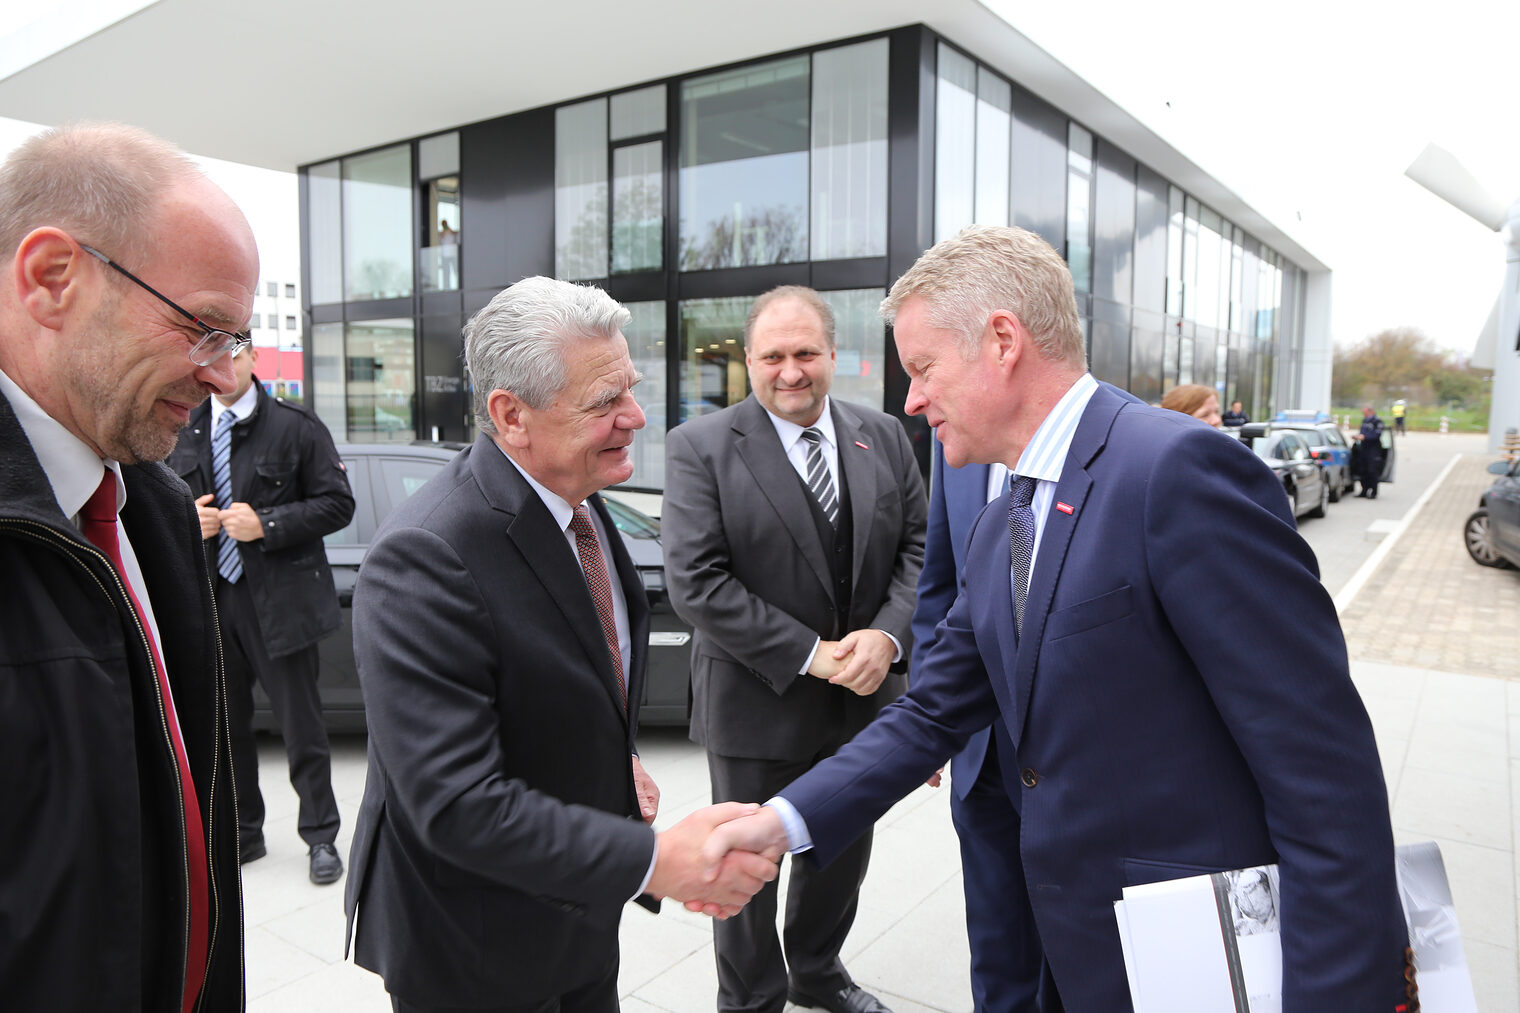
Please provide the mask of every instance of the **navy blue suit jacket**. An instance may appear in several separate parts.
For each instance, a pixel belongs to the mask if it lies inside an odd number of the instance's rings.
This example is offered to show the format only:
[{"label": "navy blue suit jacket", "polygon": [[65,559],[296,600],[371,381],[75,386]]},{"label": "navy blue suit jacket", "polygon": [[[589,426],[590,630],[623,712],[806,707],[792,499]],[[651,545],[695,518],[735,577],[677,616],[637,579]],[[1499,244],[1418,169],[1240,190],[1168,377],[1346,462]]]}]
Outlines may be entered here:
[{"label": "navy blue suit jacket", "polygon": [[[912,621],[913,640],[917,647],[910,664],[910,685],[916,680],[938,624],[954,601],[964,560],[965,543],[973,520],[985,506],[990,465],[970,463],[960,468],[947,468],[936,440],[932,457],[929,512],[924,563],[918,582],[918,598]],[[980,775],[992,729],[988,728],[975,732],[952,760],[952,791],[963,800]],[[948,555],[943,550],[947,544],[951,551]]]},{"label": "navy blue suit jacket", "polygon": [[[1336,1010],[1389,1011],[1402,999],[1404,930],[1396,890],[1388,802],[1370,722],[1350,679],[1343,637],[1312,552],[1297,534],[1273,475],[1247,449],[1189,417],[1136,403],[1102,384],[1079,422],[1046,523],[1032,575],[1022,639],[1013,631],[1004,498],[973,524],[961,591],[910,691],[849,744],[782,792],[807,822],[818,862],[826,862],[927,775],[973,731],[1001,714],[1023,774],[1021,860],[1043,946],[1065,1006],[1072,1013],[1131,1009],[1112,905],[1125,886],[1271,862],[1281,868],[1284,1013]],[[1244,593],[1221,597],[1209,592],[1227,572],[1245,576]]]}]

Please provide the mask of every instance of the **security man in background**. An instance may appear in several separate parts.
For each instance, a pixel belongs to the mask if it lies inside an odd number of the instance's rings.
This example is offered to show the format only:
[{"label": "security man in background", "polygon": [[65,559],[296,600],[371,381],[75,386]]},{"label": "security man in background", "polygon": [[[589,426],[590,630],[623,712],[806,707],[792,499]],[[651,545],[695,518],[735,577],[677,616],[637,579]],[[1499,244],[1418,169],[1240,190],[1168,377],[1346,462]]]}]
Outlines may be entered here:
[{"label": "security man in background", "polygon": [[253,375],[258,350],[248,345],[234,359],[237,384],[231,394],[217,394],[195,410],[168,463],[189,484],[196,499],[208,560],[216,574],[215,595],[227,664],[234,777],[239,811],[240,858],[245,863],[266,855],[263,828],[265,808],[258,786],[257,756],[251,727],[253,679],[263,686],[283,733],[292,783],[299,797],[298,831],[309,849],[310,881],[327,885],[341,878],[343,865],[334,845],[341,821],[331,783],[329,747],[317,692],[318,642],[339,629],[342,620],[322,538],[348,525],[356,508],[345,471],[328,430],[309,409],[269,397]]}]

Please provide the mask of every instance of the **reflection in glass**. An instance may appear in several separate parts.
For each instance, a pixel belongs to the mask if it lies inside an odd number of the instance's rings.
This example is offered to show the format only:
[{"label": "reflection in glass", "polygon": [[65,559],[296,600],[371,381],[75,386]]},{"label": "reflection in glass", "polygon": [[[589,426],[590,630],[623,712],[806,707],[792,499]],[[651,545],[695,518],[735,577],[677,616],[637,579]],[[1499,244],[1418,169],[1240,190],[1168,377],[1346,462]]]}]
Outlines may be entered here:
[{"label": "reflection in glass", "polygon": [[425,224],[424,245],[420,251],[423,290],[454,290],[460,288],[459,255],[462,227],[459,176],[452,175],[432,180],[424,184],[424,204]]},{"label": "reflection in glass", "polygon": [[595,100],[557,108],[555,123],[555,271],[558,278],[568,280],[605,278],[608,272],[607,99]]},{"label": "reflection in glass", "polygon": [[1185,214],[1183,223],[1184,235],[1182,268],[1183,302],[1183,315],[1190,320],[1197,320],[1199,303],[1198,282],[1199,226],[1199,203],[1190,196],[1185,198]]},{"label": "reflection in glass", "polygon": [[633,392],[646,417],[646,426],[634,435],[631,451],[634,473],[628,484],[638,487],[662,489],[664,485],[667,374],[666,357],[666,310],[664,301],[625,303],[632,316],[630,323],[623,329],[632,362],[643,378]]},{"label": "reflection in glass", "polygon": [[1207,208],[1200,208],[1197,236],[1198,252],[1194,310],[1190,315],[1198,322],[1209,327],[1216,327],[1219,323],[1222,257],[1221,216]]},{"label": "reflection in glass", "polygon": [[1178,384],[1189,384],[1194,382],[1194,361],[1195,355],[1194,338],[1183,336],[1179,342],[1178,363]]},{"label": "reflection in glass", "polygon": [[1092,284],[1092,255],[1090,234],[1091,218],[1091,193],[1093,174],[1093,135],[1073,122],[1069,125],[1068,142],[1067,230],[1067,260],[1077,292],[1090,292]]},{"label": "reflection in glass", "polygon": [[877,40],[818,52],[813,59],[812,128],[811,257],[816,260],[886,255],[887,162],[887,86],[888,40]]},{"label": "reflection in glass", "polygon": [[312,329],[311,343],[313,384],[313,408],[329,429],[335,442],[348,442],[348,418],[346,410],[346,388],[344,362],[344,325],[340,323],[316,324]]},{"label": "reflection in glass", "polygon": [[680,303],[681,349],[681,369],[679,381],[680,421],[714,412],[744,399],[749,389],[743,349],[743,324],[753,297],[687,300]]},{"label": "reflection in glass", "polygon": [[941,42],[938,47],[938,62],[935,122],[935,240],[939,241],[954,235],[975,219],[975,209],[977,64]]},{"label": "reflection in glass", "polygon": [[1184,195],[1178,187],[1169,187],[1167,238],[1167,283],[1165,312],[1175,317],[1183,316],[1183,295]]},{"label": "reflection in glass", "polygon": [[1228,329],[1239,334],[1244,330],[1243,290],[1244,286],[1244,252],[1242,244],[1243,232],[1238,228],[1231,226],[1232,238],[1230,246],[1231,254],[1229,311]]},{"label": "reflection in glass", "polygon": [[308,168],[307,177],[310,235],[308,249],[308,260],[311,272],[311,299],[313,305],[341,303],[343,299],[342,250],[343,231],[341,193],[341,164],[335,160]]},{"label": "reflection in glass", "polygon": [[610,100],[609,119],[609,138],[613,141],[665,132],[666,87],[662,84],[613,95]]},{"label": "reflection in glass", "polygon": [[681,117],[679,263],[682,271],[795,262],[808,258],[809,58],[804,55],[692,79],[681,86]]},{"label": "reflection in glass", "polygon": [[986,225],[1009,225],[1009,186],[1012,91],[1009,83],[983,67],[978,67],[976,132],[975,223]]},{"label": "reflection in glass", "polygon": [[662,266],[663,214],[663,141],[652,141],[613,149],[613,192],[612,267],[613,273],[658,269]]},{"label": "reflection in glass", "polygon": [[884,409],[885,326],[877,311],[885,294],[884,289],[873,289],[834,291],[819,293],[834,313],[836,338],[836,370],[831,392],[832,397],[879,410]]},{"label": "reflection in glass", "polygon": [[343,240],[346,300],[353,301],[404,297],[412,295],[412,175],[410,146],[405,144],[342,160]]},{"label": "reflection in glass", "polygon": [[371,443],[407,443],[415,438],[415,344],[413,322],[405,318],[348,324],[345,361],[347,439],[352,442]]}]

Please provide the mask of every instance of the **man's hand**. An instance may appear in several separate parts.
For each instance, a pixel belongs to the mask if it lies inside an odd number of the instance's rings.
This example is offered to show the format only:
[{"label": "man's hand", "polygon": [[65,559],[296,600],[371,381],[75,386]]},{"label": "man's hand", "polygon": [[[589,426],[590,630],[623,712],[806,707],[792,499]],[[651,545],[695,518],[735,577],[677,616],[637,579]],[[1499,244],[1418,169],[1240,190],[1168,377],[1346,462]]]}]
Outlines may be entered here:
[{"label": "man's hand", "polygon": [[942,767],[933,772],[924,784],[932,788],[936,788],[941,787],[944,768]]},{"label": "man's hand", "polygon": [[240,542],[256,540],[265,537],[262,524],[255,510],[246,502],[238,502],[219,512],[219,521],[221,528],[225,529],[231,538]]},{"label": "man's hand", "polygon": [[696,811],[658,836],[658,856],[646,891],[656,898],[670,897],[684,902],[690,910],[704,912],[719,918],[727,918],[738,912],[765,883],[774,880],[779,872],[775,859],[741,850],[726,850],[714,860],[708,857],[707,841],[715,827],[754,812],[760,807],[754,803],[727,802]]},{"label": "man's hand", "polygon": [[642,818],[648,824],[653,824],[657,816],[660,797],[660,791],[653,779],[646,773],[637,755],[633,755],[631,759],[634,784]]},{"label": "man's hand", "polygon": [[897,651],[892,639],[880,630],[864,629],[848,633],[833,650],[834,660],[843,662],[843,668],[828,681],[841,685],[864,697],[875,692],[883,681]]},{"label": "man's hand", "polygon": [[835,676],[842,670],[843,666],[836,655],[840,642],[820,640],[807,670],[808,674],[818,678],[832,681]]},{"label": "man's hand", "polygon": [[211,504],[214,498],[214,494],[209,493],[196,499],[195,502],[203,540],[208,540],[216,536],[221,528],[220,511]]},{"label": "man's hand", "polygon": [[[751,806],[746,813],[715,827],[701,848],[701,856],[705,875],[709,877],[719,876],[730,862],[738,855],[754,855],[777,864],[790,846],[782,820],[774,808]],[[685,905],[690,911],[715,915],[713,908],[698,901],[687,901]]]}]

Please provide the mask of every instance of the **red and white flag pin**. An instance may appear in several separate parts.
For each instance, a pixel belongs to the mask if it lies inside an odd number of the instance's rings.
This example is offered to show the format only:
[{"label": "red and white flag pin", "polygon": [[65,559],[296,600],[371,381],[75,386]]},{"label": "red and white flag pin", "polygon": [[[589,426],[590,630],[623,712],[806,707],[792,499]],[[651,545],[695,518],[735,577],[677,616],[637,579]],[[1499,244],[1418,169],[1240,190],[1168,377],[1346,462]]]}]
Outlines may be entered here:
[{"label": "red and white flag pin", "polygon": [[1057,510],[1065,514],[1070,515],[1074,513],[1074,507],[1067,503],[1059,501],[1055,505]]},{"label": "red and white flag pin", "polygon": [[854,442],[856,446],[864,450],[868,450],[870,449],[867,445],[860,441],[856,440]]}]

